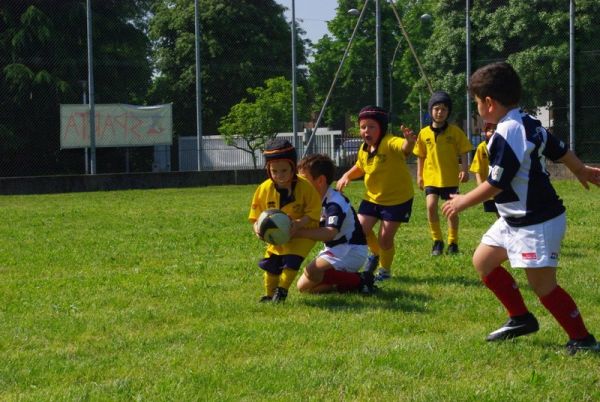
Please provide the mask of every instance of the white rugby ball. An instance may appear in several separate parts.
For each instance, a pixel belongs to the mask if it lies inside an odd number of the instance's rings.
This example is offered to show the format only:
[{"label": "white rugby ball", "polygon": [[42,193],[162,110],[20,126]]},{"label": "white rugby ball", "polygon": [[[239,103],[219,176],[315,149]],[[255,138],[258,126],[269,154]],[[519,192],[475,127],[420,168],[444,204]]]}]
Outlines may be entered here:
[{"label": "white rugby ball", "polygon": [[288,242],[290,238],[291,220],[288,215],[278,209],[268,209],[261,213],[257,221],[258,232],[261,238],[266,242],[273,245],[280,245]]}]

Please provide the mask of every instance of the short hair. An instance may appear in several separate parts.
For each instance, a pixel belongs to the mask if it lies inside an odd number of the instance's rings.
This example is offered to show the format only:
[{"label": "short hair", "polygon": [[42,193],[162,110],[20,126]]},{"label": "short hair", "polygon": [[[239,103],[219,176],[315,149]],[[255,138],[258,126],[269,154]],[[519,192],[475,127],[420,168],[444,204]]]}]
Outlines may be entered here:
[{"label": "short hair", "polygon": [[481,99],[489,97],[508,107],[513,106],[518,104],[521,98],[522,90],[521,81],[517,73],[511,65],[505,62],[498,62],[489,64],[478,69],[471,75],[469,83],[469,91],[472,96],[476,96]]},{"label": "short hair", "polygon": [[324,175],[326,179],[327,185],[329,185],[333,182],[336,168],[334,163],[328,155],[322,154],[313,154],[305,157],[301,160],[298,166],[298,172],[307,171],[314,178]]}]

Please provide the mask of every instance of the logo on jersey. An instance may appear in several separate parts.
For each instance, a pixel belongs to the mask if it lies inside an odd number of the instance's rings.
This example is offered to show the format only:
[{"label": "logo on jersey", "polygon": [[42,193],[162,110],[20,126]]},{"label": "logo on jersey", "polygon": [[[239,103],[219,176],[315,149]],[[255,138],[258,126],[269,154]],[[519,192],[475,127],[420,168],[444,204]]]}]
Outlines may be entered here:
[{"label": "logo on jersey", "polygon": [[536,252],[524,252],[526,253],[522,253],[522,259],[525,260],[535,260],[537,259],[537,255]]},{"label": "logo on jersey", "polygon": [[503,173],[503,169],[501,166],[497,166],[497,165],[493,167],[491,172],[490,175],[492,179],[493,180],[498,182],[499,180],[500,182]]},{"label": "logo on jersey", "polygon": [[327,225],[330,226],[336,226],[338,225],[339,217],[337,216],[330,216],[329,218],[328,216]]}]

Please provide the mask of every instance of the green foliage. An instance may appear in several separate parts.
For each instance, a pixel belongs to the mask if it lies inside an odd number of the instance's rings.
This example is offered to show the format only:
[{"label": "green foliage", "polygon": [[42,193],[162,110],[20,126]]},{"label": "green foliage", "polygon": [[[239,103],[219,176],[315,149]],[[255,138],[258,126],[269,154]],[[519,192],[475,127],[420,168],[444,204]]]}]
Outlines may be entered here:
[{"label": "green foliage", "polygon": [[[235,2],[219,0],[200,0],[199,5],[201,35],[202,119],[205,132],[215,134],[220,119],[227,114],[232,106],[240,102],[245,95],[246,88],[262,85],[266,79],[278,76],[291,77],[290,29],[284,17],[284,8],[272,0],[257,2]],[[190,0],[169,1],[157,0],[154,4],[154,16],[150,24],[150,35],[155,45],[155,57],[158,76],[153,84],[152,97],[160,102],[174,102],[174,129],[177,134],[195,132],[195,121],[188,116],[195,116],[195,59],[194,26],[194,2]],[[304,64],[306,59],[303,40],[298,39],[297,64]]]},{"label": "green foliage", "polygon": [[[250,88],[246,91],[255,100],[251,103],[245,99],[232,107],[228,115],[221,119],[219,131],[223,136],[227,144],[243,150],[252,155],[255,169],[257,166],[256,155],[255,151],[263,149],[265,143],[270,139],[274,138],[278,132],[287,132],[292,131],[292,85],[283,76],[265,80],[265,87]],[[303,88],[299,87],[297,91],[298,116],[300,117],[304,114],[306,98]],[[242,140],[245,146],[238,145],[238,140]]]},{"label": "green foliage", "polygon": [[[505,321],[505,311],[485,287],[472,268],[471,253],[494,218],[476,206],[461,215],[460,256],[431,259],[424,196],[417,191],[410,224],[402,225],[396,237],[394,277],[369,299],[356,294],[302,295],[292,286],[286,305],[258,304],[262,291],[262,271],[255,265],[265,249],[246,220],[254,185],[197,188],[26,196],[5,196],[0,199],[3,221],[0,231],[0,347],[0,401],[80,400],[277,401],[333,400],[364,401],[542,401],[592,401],[600,399],[599,356],[583,353],[569,357],[563,347],[567,337],[527,286],[522,270],[513,270],[528,305],[540,320],[541,330],[537,334],[499,344],[485,343],[484,336]],[[559,281],[574,297],[589,328],[598,336],[600,329],[597,258],[600,242],[599,188],[586,192],[576,181],[558,181],[555,186],[567,205],[569,226],[563,246]],[[357,205],[364,185],[355,181],[345,194]]]}]

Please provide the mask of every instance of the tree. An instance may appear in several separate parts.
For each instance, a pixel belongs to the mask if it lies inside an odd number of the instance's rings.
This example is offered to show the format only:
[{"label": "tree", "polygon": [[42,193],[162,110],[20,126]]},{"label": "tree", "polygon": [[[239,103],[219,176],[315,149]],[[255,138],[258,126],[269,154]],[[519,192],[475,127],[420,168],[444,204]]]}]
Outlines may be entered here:
[{"label": "tree", "polygon": [[[253,160],[254,168],[257,168],[256,151],[263,150],[266,142],[276,136],[278,132],[292,131],[292,122],[290,118],[292,114],[291,89],[291,82],[282,77],[278,77],[265,80],[265,87],[249,88],[246,92],[255,99],[251,103],[245,98],[239,103],[233,106],[228,114],[221,119],[219,131],[223,136],[227,144],[251,154]],[[297,96],[297,102],[300,106],[298,116],[303,116],[305,108],[301,106],[305,104],[306,97],[303,89],[298,87]],[[240,146],[239,140],[245,144]]]},{"label": "tree", "polygon": [[[354,114],[365,104],[375,104],[376,81],[375,72],[375,11],[374,2],[370,1],[368,5],[346,61],[342,69],[325,114],[326,124],[339,128],[345,128],[346,116]],[[382,73],[384,77],[384,107],[390,110],[389,99],[389,73],[393,74],[392,84],[394,110],[406,111],[404,104],[407,94],[420,77],[417,65],[401,33],[391,5],[387,2],[381,1],[381,9]],[[313,61],[309,66],[309,78],[312,89],[316,95],[314,109],[320,109],[333,80],[334,76],[357,21],[357,17],[349,14],[348,9],[363,7],[364,1],[354,0],[340,0],[335,18],[327,24],[332,36],[324,36],[314,47],[316,52]],[[424,49],[422,42],[426,41],[429,28],[420,24],[420,16],[428,11],[430,0],[418,2],[407,2],[403,7],[399,7],[398,11],[417,51]],[[406,114],[410,116],[409,124],[413,124],[417,121],[418,109]],[[390,64],[400,40],[400,45],[392,67]]]},{"label": "tree", "polygon": [[[215,133],[220,119],[245,96],[246,88],[260,86],[268,78],[279,76],[291,77],[290,28],[284,17],[284,8],[272,0],[255,1],[201,0],[199,9],[201,25],[201,53],[202,117],[204,132]],[[195,83],[194,3],[190,0],[159,0],[154,3],[154,15],[150,27],[150,35],[154,42],[157,73],[153,88],[152,98],[162,102],[174,102],[174,129],[177,134],[196,132],[195,115],[196,100]],[[297,64],[305,64],[304,42],[298,38]]]},{"label": "tree", "polygon": [[[59,155],[59,104],[64,103],[81,103],[82,81],[87,81],[87,56],[86,5],[84,0],[68,0],[57,2],[38,0],[24,1],[4,1],[0,3],[0,122],[0,160],[2,160],[4,175],[62,173],[71,169],[81,171],[81,159],[76,160],[67,151]],[[96,94],[96,102],[138,102],[144,99],[150,81],[151,71],[148,58],[150,47],[143,28],[145,0],[108,0],[93,2],[94,39]]]}]

